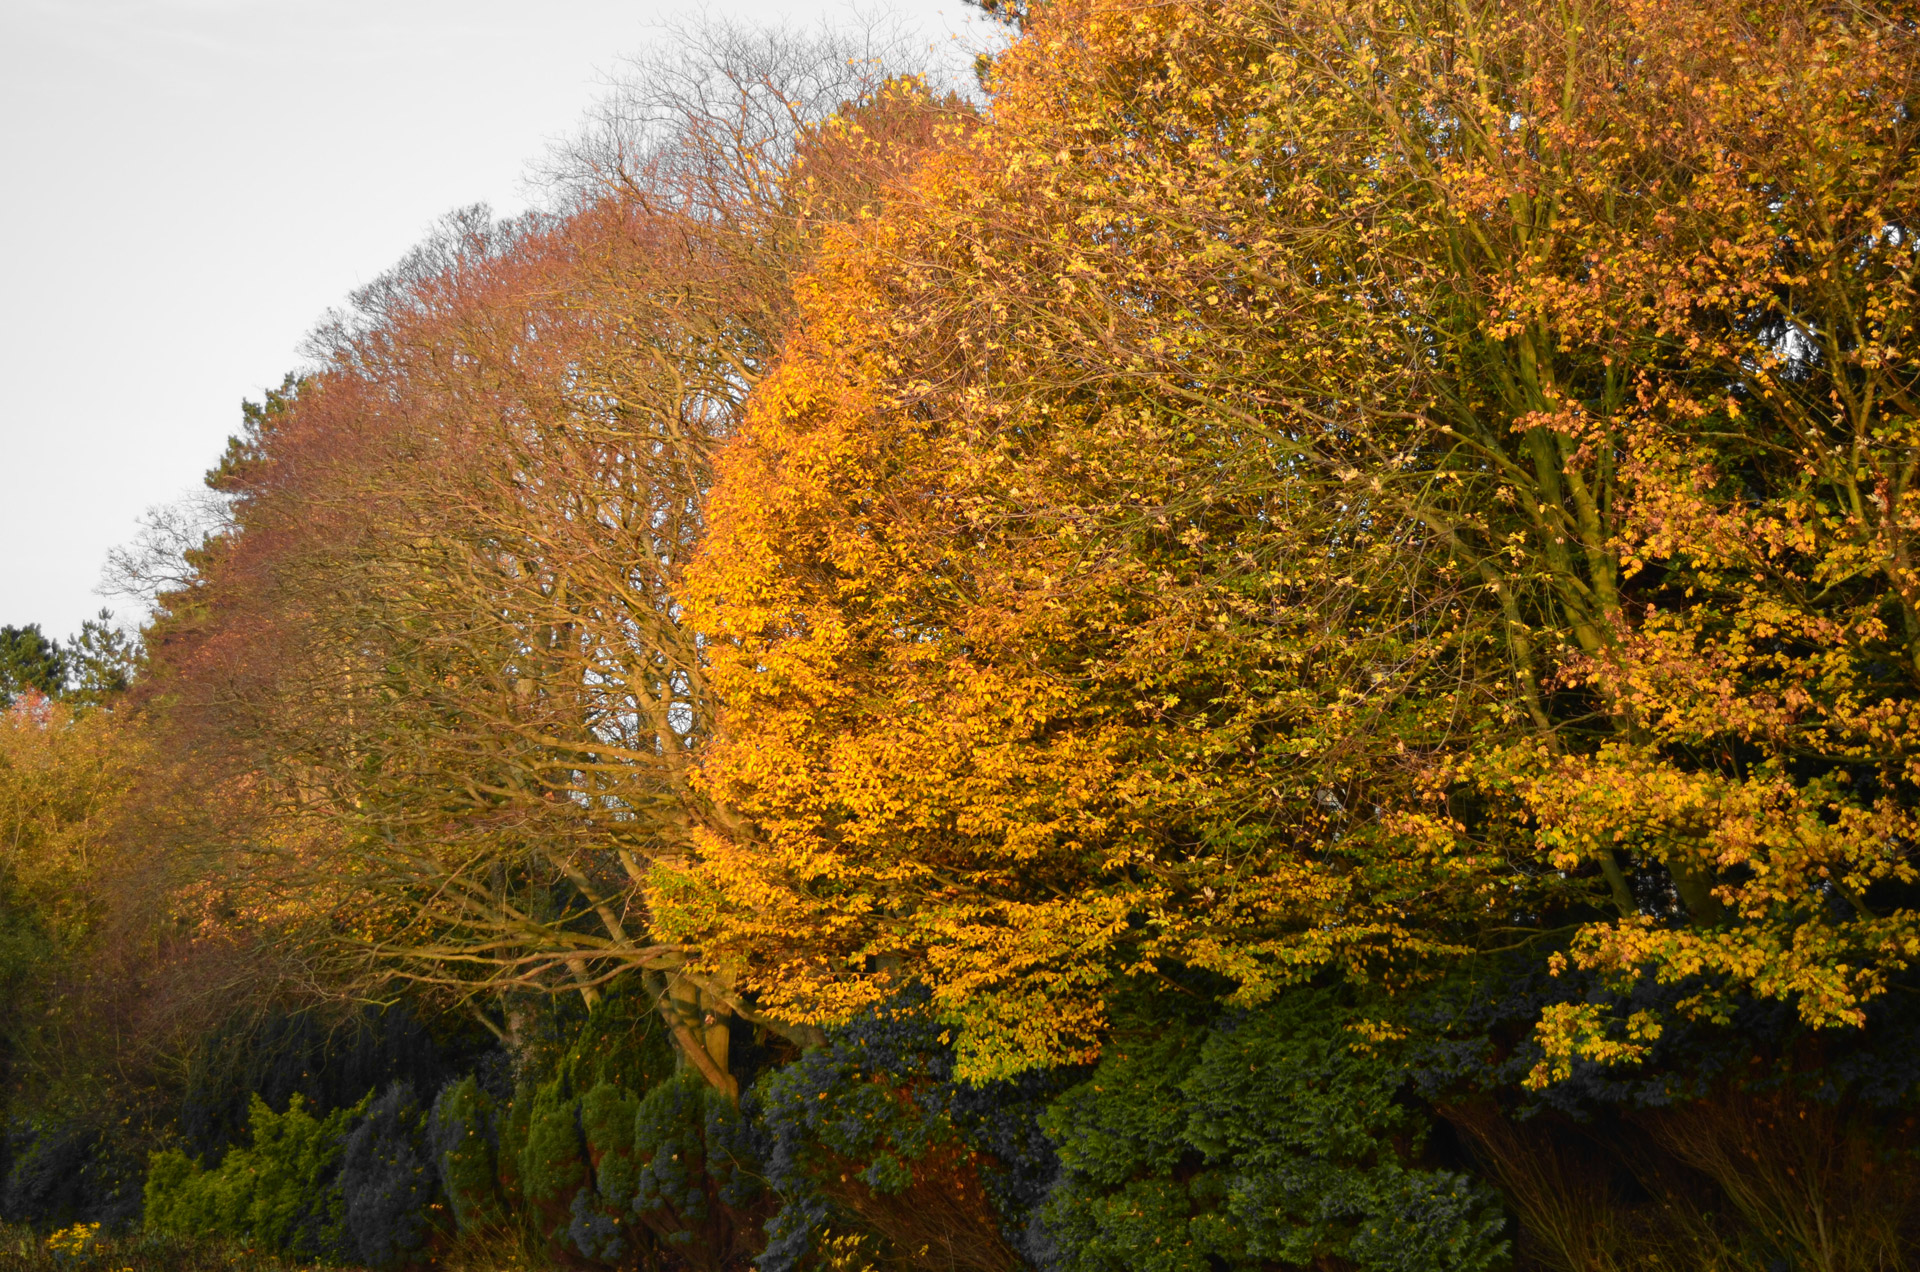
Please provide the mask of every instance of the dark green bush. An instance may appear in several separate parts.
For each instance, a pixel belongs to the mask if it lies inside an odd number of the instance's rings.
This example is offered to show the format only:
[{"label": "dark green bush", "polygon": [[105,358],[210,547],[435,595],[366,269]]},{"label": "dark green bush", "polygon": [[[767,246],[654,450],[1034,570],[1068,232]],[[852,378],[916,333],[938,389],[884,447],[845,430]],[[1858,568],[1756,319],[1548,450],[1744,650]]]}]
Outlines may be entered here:
[{"label": "dark green bush", "polygon": [[1057,1169],[1051,1145],[1037,1130],[1037,1117],[1056,1078],[1045,1074],[973,1088],[953,1081],[953,1051],[918,1001],[909,998],[832,1031],[827,1046],[812,1050],[758,1082],[745,1103],[760,1132],[766,1173],[779,1199],[758,1265],[765,1272],[787,1272],[817,1263],[828,1233],[878,1236],[889,1258],[913,1266],[998,1270],[1014,1268],[1027,1216]]},{"label": "dark green bush", "polygon": [[571,1096],[564,1076],[541,1085],[526,1100],[526,1131],[516,1174],[532,1219],[553,1257],[616,1266],[661,1254],[682,1266],[718,1269],[758,1245],[759,1215],[750,1211],[758,1194],[749,1129],[736,1107],[690,1071],[657,1084],[643,1096],[604,1080],[580,1096]]},{"label": "dark green bush", "polygon": [[1043,1125],[1059,1146],[1062,1173],[1041,1215],[1043,1262],[1061,1272],[1188,1272],[1318,1264],[1335,1258],[1366,1272],[1479,1272],[1505,1265],[1504,1219],[1493,1191],[1461,1174],[1419,1165],[1428,1120],[1401,1099],[1406,1071],[1390,1057],[1363,1050],[1329,995],[1303,990],[1286,995],[1272,1007],[1200,1030],[1116,1040],[1090,1078],[1050,1106]]},{"label": "dark green bush", "polygon": [[499,1121],[499,1136],[495,1148],[500,1194],[504,1205],[510,1214],[524,1214],[528,1204],[523,1164],[531,1127],[532,1093],[524,1088],[513,1097]]},{"label": "dark green bush", "polygon": [[506,1202],[502,1195],[498,1151],[499,1128],[495,1103],[471,1074],[442,1088],[434,1103],[429,1124],[429,1140],[441,1188],[460,1234],[500,1229],[507,1221]]},{"label": "dark green bush", "polygon": [[593,1009],[556,1065],[555,1074],[568,1077],[575,1091],[583,1093],[603,1082],[637,1094],[644,1092],[669,1079],[677,1069],[676,1055],[650,995],[637,991],[611,994]]},{"label": "dark green bush", "polygon": [[650,998],[640,993],[610,994],[589,1014],[565,1049],[544,1063],[544,1080],[520,1089],[502,1121],[497,1155],[500,1195],[508,1210],[529,1225],[553,1258],[611,1265],[632,1262],[655,1249],[650,1228],[639,1222],[631,1209],[639,1166],[633,1148],[635,1120],[645,1093],[669,1081],[677,1068],[674,1053]]},{"label": "dark green bush", "polygon": [[6,1169],[0,1172],[0,1222],[64,1225],[79,1222],[103,1222],[112,1227],[139,1217],[142,1152],[134,1151],[124,1139],[87,1122],[56,1118],[21,1118],[7,1127],[4,1139]]},{"label": "dark green bush", "polygon": [[177,1129],[188,1152],[215,1156],[243,1139],[248,1126],[250,1101],[256,1094],[274,1108],[285,1107],[293,1095],[300,1094],[307,1108],[322,1115],[403,1080],[421,1091],[435,1091],[451,1076],[470,1068],[491,1045],[490,1037],[442,1018],[431,1025],[403,1004],[384,1009],[371,1007],[346,1015],[310,1010],[245,1008],[193,1048],[178,1098]]},{"label": "dark green bush", "polygon": [[579,1100],[573,1095],[570,1082],[563,1076],[545,1083],[515,1101],[527,1105],[525,1138],[518,1155],[518,1188],[537,1232],[559,1253],[566,1253],[574,1199],[588,1180],[590,1167],[586,1148],[579,1126]]},{"label": "dark green bush", "polygon": [[634,1120],[641,1103],[639,1096],[604,1079],[586,1092],[578,1104],[582,1139],[591,1171],[590,1180],[579,1188],[571,1201],[568,1237],[574,1249],[584,1257],[609,1264],[620,1264],[643,1248],[644,1234],[635,1231],[627,1211],[635,1187]]},{"label": "dark green bush", "polygon": [[685,1072],[651,1090],[635,1110],[631,1140],[634,1178],[627,1211],[669,1251],[694,1268],[717,1269],[759,1246],[759,1216],[750,1210],[760,1193],[748,1128],[737,1107],[692,1072]]}]

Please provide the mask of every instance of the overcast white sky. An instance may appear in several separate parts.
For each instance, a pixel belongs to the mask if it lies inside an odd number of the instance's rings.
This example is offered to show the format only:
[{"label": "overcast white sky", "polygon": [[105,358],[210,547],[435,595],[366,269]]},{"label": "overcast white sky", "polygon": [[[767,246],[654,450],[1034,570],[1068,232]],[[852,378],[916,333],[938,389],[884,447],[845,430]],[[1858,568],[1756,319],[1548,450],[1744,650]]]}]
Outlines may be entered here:
[{"label": "overcast white sky", "polygon": [[[0,624],[40,623],[50,636],[64,637],[105,603],[94,591],[108,549],[131,538],[141,512],[190,491],[239,424],[239,406],[296,365],[302,336],[324,311],[396,260],[442,212],[481,200],[506,213],[526,207],[522,176],[551,140],[570,132],[618,60],[662,38],[656,24],[686,17],[701,6],[644,0],[0,0]],[[848,13],[844,0],[711,0],[705,12],[760,22],[811,22]],[[968,28],[962,0],[894,0],[886,6],[942,44]]]}]

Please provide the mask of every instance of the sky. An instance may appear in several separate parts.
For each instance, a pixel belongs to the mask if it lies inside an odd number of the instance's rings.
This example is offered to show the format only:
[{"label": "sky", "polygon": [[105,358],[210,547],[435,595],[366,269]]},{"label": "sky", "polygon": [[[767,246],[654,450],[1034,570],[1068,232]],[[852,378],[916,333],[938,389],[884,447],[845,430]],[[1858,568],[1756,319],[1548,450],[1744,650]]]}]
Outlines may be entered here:
[{"label": "sky", "polygon": [[[621,60],[669,38],[660,25],[704,13],[756,23],[809,23],[850,17],[845,0],[712,0],[704,5],[643,0],[0,0],[0,562],[0,626],[35,622],[57,639],[110,603],[126,618],[129,605],[96,593],[109,549],[132,540],[144,512],[190,494],[240,424],[240,405],[299,365],[302,338],[323,314],[398,259],[444,212],[479,201],[511,215],[539,196],[525,175],[552,143],[572,132]],[[897,0],[883,7],[945,49],[977,39],[961,0]]]}]

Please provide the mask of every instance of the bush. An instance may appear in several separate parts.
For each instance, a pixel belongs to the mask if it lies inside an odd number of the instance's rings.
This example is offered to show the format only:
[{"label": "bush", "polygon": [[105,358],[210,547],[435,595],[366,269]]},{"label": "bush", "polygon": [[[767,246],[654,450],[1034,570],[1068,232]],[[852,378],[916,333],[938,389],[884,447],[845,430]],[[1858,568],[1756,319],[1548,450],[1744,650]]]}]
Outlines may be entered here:
[{"label": "bush", "polygon": [[719,1268],[757,1244],[758,1216],[746,1212],[758,1193],[748,1128],[738,1109],[692,1073],[685,1073],[658,1084],[643,1097],[605,1080],[579,1097],[570,1096],[564,1076],[542,1085],[526,1101],[524,1146],[520,1151],[516,1177],[551,1256],[614,1266],[665,1251],[678,1263],[698,1268]]},{"label": "bush", "polygon": [[504,1116],[500,1120],[496,1157],[500,1193],[509,1214],[521,1214],[528,1204],[523,1164],[531,1127],[532,1093],[522,1088],[509,1103]]},{"label": "bush", "polygon": [[507,1213],[501,1186],[498,1150],[499,1130],[494,1102],[471,1074],[442,1088],[434,1103],[429,1124],[429,1142],[442,1193],[446,1198],[458,1231],[463,1234],[500,1228],[506,1223]]},{"label": "bush", "polygon": [[590,1173],[589,1181],[578,1189],[570,1204],[569,1238],[575,1250],[586,1258],[611,1264],[623,1262],[638,1248],[626,1210],[633,1193],[637,1163],[634,1156],[634,1122],[641,1100],[632,1093],[609,1082],[599,1081],[579,1102],[579,1120]]},{"label": "bush", "polygon": [[566,1048],[544,1065],[545,1080],[518,1091],[502,1122],[497,1153],[499,1193],[507,1211],[528,1221],[552,1258],[612,1265],[631,1261],[655,1249],[651,1228],[637,1220],[632,1205],[641,1166],[634,1149],[635,1126],[645,1094],[671,1081],[676,1069],[675,1054],[649,997],[638,993],[611,994],[595,1007]]},{"label": "bush", "polygon": [[1012,1268],[1028,1210],[1039,1200],[1056,1169],[1052,1147],[1034,1128],[1054,1078],[1039,1074],[973,1087],[953,1081],[954,1052],[916,1002],[908,998],[833,1032],[828,1043],[764,1078],[749,1096],[749,1108],[763,1135],[767,1174],[782,1204],[767,1226],[768,1244],[758,1265],[766,1272],[789,1272],[823,1256],[828,1232],[850,1241],[863,1230],[881,1238],[890,1258],[911,1266],[976,1269],[991,1272]]},{"label": "bush", "polygon": [[144,1225],[154,1233],[184,1238],[231,1237],[304,1258],[342,1259],[349,1255],[341,1174],[348,1129],[366,1113],[368,1101],[315,1120],[296,1094],[284,1114],[276,1114],[256,1095],[249,1113],[250,1145],[229,1151],[216,1169],[208,1170],[175,1149],[153,1154],[144,1191]]},{"label": "bush", "polygon": [[555,1065],[554,1076],[565,1076],[575,1091],[584,1093],[602,1082],[639,1094],[671,1078],[678,1068],[676,1055],[650,995],[636,991],[611,993],[596,1005]]},{"label": "bush", "polygon": [[130,1153],[123,1143],[84,1124],[57,1120],[31,1121],[23,1119],[11,1125],[5,1139],[7,1168],[0,1178],[0,1221],[56,1225],[99,1221],[112,1226],[138,1218],[140,1203],[139,1155]]},{"label": "bush", "polygon": [[240,1142],[248,1125],[251,1099],[257,1095],[273,1107],[284,1107],[296,1093],[317,1115],[355,1103],[365,1092],[382,1090],[397,1081],[411,1082],[418,1091],[436,1090],[452,1075],[470,1066],[490,1041],[459,1032],[443,1037],[404,1004],[384,1009],[370,1007],[350,1016],[337,1017],[310,1010],[242,1011],[207,1038],[192,1053],[179,1103],[179,1131],[190,1152],[215,1155]]},{"label": "bush", "polygon": [[422,1261],[436,1232],[437,1180],[425,1139],[424,1119],[409,1083],[395,1083],[386,1090],[352,1131],[342,1152],[340,1178],[348,1230],[356,1256],[375,1269]]},{"label": "bush", "polygon": [[748,1211],[760,1192],[747,1126],[737,1106],[691,1072],[685,1072],[651,1090],[638,1105],[632,1123],[633,1188],[626,1208],[672,1254],[696,1268],[717,1269],[758,1245],[758,1217]]},{"label": "bush", "polygon": [[1417,1166],[1428,1122],[1399,1098],[1407,1079],[1398,1062],[1360,1049],[1329,995],[1303,989],[1285,995],[1271,1008],[1198,1031],[1116,1041],[1089,1080],[1063,1095],[1046,1113],[1044,1127],[1059,1146],[1062,1174],[1042,1212],[1040,1261],[1059,1272],[1198,1272],[1221,1267],[1310,1266],[1335,1258],[1366,1272],[1477,1272],[1505,1265],[1504,1219],[1492,1190],[1460,1174]]},{"label": "bush", "polygon": [[540,1086],[515,1102],[527,1106],[524,1141],[518,1155],[517,1183],[532,1222],[557,1255],[567,1253],[574,1198],[587,1182],[589,1170],[587,1154],[578,1124],[578,1101],[564,1075]]}]

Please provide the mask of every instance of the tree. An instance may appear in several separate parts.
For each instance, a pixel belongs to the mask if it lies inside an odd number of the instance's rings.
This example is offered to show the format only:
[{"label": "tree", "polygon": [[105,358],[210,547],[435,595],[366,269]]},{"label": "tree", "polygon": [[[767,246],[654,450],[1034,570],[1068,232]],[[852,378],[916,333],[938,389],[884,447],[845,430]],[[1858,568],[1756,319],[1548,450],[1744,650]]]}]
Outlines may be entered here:
[{"label": "tree", "polygon": [[693,791],[688,776],[711,721],[700,635],[684,624],[677,578],[700,533],[712,451],[736,425],[739,404],[773,358],[791,310],[791,283],[830,226],[871,203],[958,107],[864,62],[838,37],[780,43],[723,31],[706,51],[628,101],[641,119],[583,142],[565,210],[498,224],[480,208],[459,214],[314,337],[321,365],[257,411],[212,479],[229,501],[231,524],[194,551],[195,576],[166,594],[162,642],[173,718],[271,811],[253,842],[262,892],[296,895],[319,945],[358,957],[362,988],[404,981],[475,1004],[510,1039],[514,994],[576,991],[591,1003],[614,977],[645,977],[690,1061],[729,1094],[726,1017],[749,1008],[719,974],[690,977],[678,947],[655,938],[637,893],[654,861],[683,852],[691,824],[727,814]]},{"label": "tree", "polygon": [[[1598,968],[1696,985],[1679,1010],[1716,1016],[1740,993],[1789,999],[1813,1026],[1847,1025],[1920,948],[1905,724],[1915,692],[1906,520],[1915,186],[1913,33],[1898,20],[1803,5],[1305,4],[1047,7],[992,68],[992,123],[924,169],[913,198],[838,238],[805,294],[798,329],[720,465],[690,619],[717,634],[710,682],[729,708],[700,780],[741,825],[702,827],[697,860],[655,883],[655,913],[793,1020],[841,1020],[903,977],[927,981],[977,1076],[1092,1054],[1115,980],[1182,965],[1220,975],[1245,1004],[1328,969],[1393,989],[1447,958],[1521,941]],[[1565,1007],[1542,1023],[1556,1053],[1630,1059],[1661,1024]]]},{"label": "tree", "polygon": [[101,712],[79,712],[29,687],[0,714],[0,1069],[8,1113],[58,1106],[69,1093],[75,1050],[92,1041],[101,997],[86,992],[111,916],[127,909],[116,905],[118,887],[133,872],[114,833],[137,772],[143,747],[125,723]]},{"label": "tree", "polygon": [[0,709],[10,705],[18,695],[31,691],[48,696],[56,695],[65,687],[68,663],[59,646],[44,635],[37,623],[20,627],[0,626]]},{"label": "tree", "polygon": [[83,706],[102,705],[130,689],[140,670],[143,658],[138,638],[115,626],[112,611],[103,608],[95,619],[83,620],[80,631],[68,641],[62,657],[66,670],[65,700]]}]

